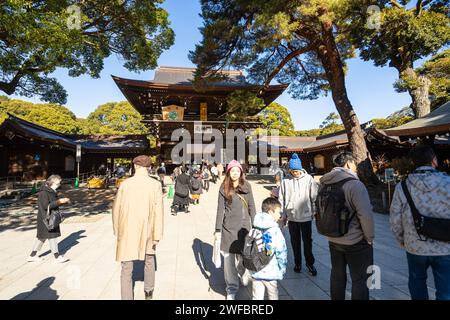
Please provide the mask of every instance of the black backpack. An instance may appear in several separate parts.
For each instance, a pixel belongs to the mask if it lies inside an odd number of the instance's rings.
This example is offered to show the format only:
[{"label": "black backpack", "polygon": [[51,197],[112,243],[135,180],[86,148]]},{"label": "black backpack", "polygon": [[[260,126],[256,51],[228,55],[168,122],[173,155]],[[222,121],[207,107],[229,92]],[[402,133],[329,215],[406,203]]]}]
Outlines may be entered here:
[{"label": "black backpack", "polygon": [[356,212],[351,213],[345,204],[345,195],[342,186],[347,182],[351,180],[358,180],[355,178],[348,178],[333,184],[322,184],[319,189],[315,204],[316,210],[315,218],[317,230],[322,235],[330,237],[343,237],[348,231],[350,223]]},{"label": "black backpack", "polygon": [[269,263],[275,255],[272,253],[268,253],[265,248],[262,238],[263,234],[259,229],[253,228],[249,232],[246,236],[244,246],[242,253],[243,262],[243,266],[247,269],[251,271],[259,271],[269,264]]},{"label": "black backpack", "polygon": [[201,187],[201,183],[198,179],[194,178],[191,182],[191,186],[192,190],[196,191],[200,189]]},{"label": "black backpack", "polygon": [[175,186],[175,194],[180,197],[182,198],[186,198],[189,194],[189,189],[187,185],[179,183],[176,183]]}]

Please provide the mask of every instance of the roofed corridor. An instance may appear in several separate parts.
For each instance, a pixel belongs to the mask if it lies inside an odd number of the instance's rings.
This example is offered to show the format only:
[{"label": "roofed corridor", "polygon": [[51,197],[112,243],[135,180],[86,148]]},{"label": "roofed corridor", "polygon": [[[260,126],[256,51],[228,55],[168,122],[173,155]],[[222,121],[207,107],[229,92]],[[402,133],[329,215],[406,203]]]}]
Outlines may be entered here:
[{"label": "roofed corridor", "polygon": [[[60,250],[71,260],[64,264],[54,264],[46,243],[41,254],[46,259],[42,262],[32,263],[25,262],[35,239],[35,226],[32,218],[20,223],[1,225],[0,240],[0,299],[120,299],[120,264],[115,261],[115,239],[112,232],[112,221],[109,211],[114,194],[113,189],[103,192],[89,191],[86,196],[81,193],[76,208],[67,208],[75,215],[66,220],[61,227]],[[211,184],[210,192],[202,194],[199,205],[190,207],[190,214],[181,213],[176,217],[171,215],[169,208],[171,200],[165,198],[165,226],[164,237],[157,249],[157,261],[156,284],[154,299],[199,299],[216,299],[220,300],[225,298],[225,286],[222,268],[216,269],[211,260],[213,244],[213,237],[219,184]],[[381,275],[381,288],[371,290],[371,299],[409,299],[407,276],[406,253],[399,248],[390,231],[387,215],[375,214],[376,232],[374,256],[376,265],[380,267]],[[313,277],[303,271],[299,274],[293,272],[293,256],[290,246],[288,229],[284,230],[289,250],[288,256],[289,264],[285,279],[279,283],[280,299],[329,299],[330,258],[326,239],[313,231],[313,251],[316,258],[317,277]],[[251,181],[257,208],[259,208],[263,199],[269,195],[269,183],[263,180]],[[143,263],[138,261],[135,265],[135,299],[144,300],[143,283]],[[2,222],[7,216],[34,217],[34,203],[30,202],[22,207],[2,212]],[[246,288],[241,288],[238,298],[249,299],[251,284]],[[433,279],[430,273],[428,283],[431,299],[434,299]],[[104,204],[97,203],[95,214],[89,215],[96,201]],[[347,294],[350,299],[350,285],[347,285]]]}]

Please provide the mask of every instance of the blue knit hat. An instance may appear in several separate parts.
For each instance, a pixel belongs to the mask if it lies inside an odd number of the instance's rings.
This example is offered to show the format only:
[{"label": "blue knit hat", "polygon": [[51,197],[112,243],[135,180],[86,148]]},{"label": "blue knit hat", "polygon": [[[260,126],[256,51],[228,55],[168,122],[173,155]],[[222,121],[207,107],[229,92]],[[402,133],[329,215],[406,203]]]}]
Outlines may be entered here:
[{"label": "blue knit hat", "polygon": [[302,166],[301,160],[298,155],[297,153],[294,153],[291,158],[289,162],[289,169],[292,170],[299,170],[303,169]]}]

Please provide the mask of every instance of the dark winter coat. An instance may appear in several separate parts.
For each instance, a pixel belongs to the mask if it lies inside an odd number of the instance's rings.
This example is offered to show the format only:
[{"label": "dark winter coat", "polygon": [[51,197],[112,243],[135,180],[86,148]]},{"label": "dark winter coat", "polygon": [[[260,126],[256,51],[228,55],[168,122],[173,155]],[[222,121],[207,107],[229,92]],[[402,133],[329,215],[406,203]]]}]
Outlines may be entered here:
[{"label": "dark winter coat", "polygon": [[[173,205],[188,205],[190,202],[189,191],[190,193],[190,177],[185,173],[183,173],[177,177],[175,185],[175,192],[173,201]],[[180,190],[185,190],[187,189],[188,190],[187,195],[186,197],[182,197],[178,195],[177,196],[177,191]]]},{"label": "dark winter coat", "polygon": [[243,197],[248,205],[248,208],[243,202],[237,194],[233,194],[231,203],[228,202],[225,197],[223,183],[219,191],[217,214],[216,219],[216,231],[221,233],[221,245],[220,249],[225,252],[234,253],[242,253],[246,235],[252,227],[254,218],[256,213],[254,200],[250,184],[246,182],[243,188],[238,187],[236,191],[239,195]]},{"label": "dark winter coat", "polygon": [[40,189],[38,195],[38,203],[37,226],[37,238],[42,240],[47,239],[57,238],[61,235],[59,226],[54,229],[49,231],[45,225],[44,220],[47,215],[47,208],[49,205],[50,213],[55,210],[59,210],[58,203],[57,204],[58,197],[56,191],[49,187],[44,184]]},{"label": "dark winter coat", "polygon": [[[190,180],[191,186],[191,194],[201,194],[203,193],[202,180],[201,176],[197,174],[192,177],[191,178],[191,182]],[[193,187],[196,183],[199,188],[196,190],[195,191]]]}]

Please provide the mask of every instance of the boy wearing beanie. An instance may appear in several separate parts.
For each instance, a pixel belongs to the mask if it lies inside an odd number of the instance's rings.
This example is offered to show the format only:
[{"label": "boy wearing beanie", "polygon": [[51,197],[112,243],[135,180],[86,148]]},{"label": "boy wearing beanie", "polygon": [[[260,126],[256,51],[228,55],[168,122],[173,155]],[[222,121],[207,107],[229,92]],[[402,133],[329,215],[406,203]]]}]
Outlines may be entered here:
[{"label": "boy wearing beanie", "polygon": [[318,188],[318,183],[303,169],[301,160],[295,152],[289,162],[289,174],[282,180],[279,195],[279,200],[282,206],[283,220],[288,221],[288,225],[295,264],[294,271],[298,273],[301,271],[302,263],[302,258],[301,241],[303,240],[304,255],[308,271],[312,276],[316,276],[317,272],[314,266],[315,260],[312,251],[312,221],[314,213],[314,204],[317,196]]}]

